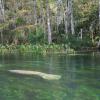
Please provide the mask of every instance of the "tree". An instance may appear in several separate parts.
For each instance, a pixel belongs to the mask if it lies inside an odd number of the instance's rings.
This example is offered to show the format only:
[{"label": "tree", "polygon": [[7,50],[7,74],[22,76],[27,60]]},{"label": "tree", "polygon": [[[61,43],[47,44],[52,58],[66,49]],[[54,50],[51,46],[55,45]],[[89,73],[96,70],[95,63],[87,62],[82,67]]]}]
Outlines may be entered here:
[{"label": "tree", "polygon": [[50,17],[50,13],[49,0],[46,0],[46,7],[47,19],[47,26],[48,38],[48,43],[51,44],[52,43],[52,39],[51,34],[52,36],[51,30],[51,26]]},{"label": "tree", "polygon": [[66,36],[68,39],[68,0],[66,0],[66,4],[65,2],[66,5],[64,15],[65,29]]},{"label": "tree", "polygon": [[69,33],[74,34],[75,34],[74,26],[74,22],[73,11],[73,0],[66,0],[65,14],[63,15],[65,15],[64,20],[65,18],[65,32],[67,36],[67,38]]},{"label": "tree", "polygon": [[58,0],[56,1],[57,7],[57,19],[56,17],[57,21],[57,26],[59,26],[60,25],[63,18],[63,16],[62,12],[63,14],[62,9],[62,0]]},{"label": "tree", "polygon": [[42,27],[44,32],[44,41],[46,38],[46,26],[45,13],[45,8],[44,10],[45,6],[43,0],[39,0],[40,4],[40,12],[41,24]]},{"label": "tree", "polygon": [[4,11],[4,4],[3,0],[0,0],[0,22],[4,22],[5,21],[5,17],[3,16],[5,16]]},{"label": "tree", "polygon": [[100,30],[100,0],[99,1],[99,32]]},{"label": "tree", "polygon": [[34,10],[34,24],[37,25],[37,4],[36,0],[33,0]]},{"label": "tree", "polygon": [[68,6],[70,6],[71,18],[71,33],[74,34],[75,34],[74,26],[74,22],[73,9],[73,0],[70,0],[70,5]]}]

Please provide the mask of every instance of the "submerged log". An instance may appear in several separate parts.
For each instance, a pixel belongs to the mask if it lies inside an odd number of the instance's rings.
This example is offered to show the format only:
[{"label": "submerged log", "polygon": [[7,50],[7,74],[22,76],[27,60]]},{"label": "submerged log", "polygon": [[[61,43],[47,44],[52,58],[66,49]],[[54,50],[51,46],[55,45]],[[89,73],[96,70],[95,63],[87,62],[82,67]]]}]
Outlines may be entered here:
[{"label": "submerged log", "polygon": [[36,71],[32,71],[20,70],[8,70],[9,72],[18,74],[27,75],[36,75],[42,77],[43,79],[50,80],[58,80],[62,77],[60,75],[56,75],[44,73]]}]

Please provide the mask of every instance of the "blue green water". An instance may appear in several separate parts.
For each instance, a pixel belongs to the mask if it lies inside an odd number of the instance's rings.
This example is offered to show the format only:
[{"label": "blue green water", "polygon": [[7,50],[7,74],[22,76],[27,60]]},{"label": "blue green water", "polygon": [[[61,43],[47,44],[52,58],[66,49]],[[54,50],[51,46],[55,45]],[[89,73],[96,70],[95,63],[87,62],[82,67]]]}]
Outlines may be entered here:
[{"label": "blue green water", "polygon": [[[86,54],[68,55],[62,54],[48,55],[40,56],[42,55],[37,55],[27,54],[23,55],[19,54],[15,54],[11,55],[11,54],[3,56],[1,54],[0,59],[0,100],[100,100],[100,53],[89,53],[91,54]],[[61,79],[59,80],[45,80],[38,76],[34,76],[20,75],[10,73],[6,70],[10,70],[11,69],[26,70],[41,71],[41,72],[54,74],[61,75]]]}]

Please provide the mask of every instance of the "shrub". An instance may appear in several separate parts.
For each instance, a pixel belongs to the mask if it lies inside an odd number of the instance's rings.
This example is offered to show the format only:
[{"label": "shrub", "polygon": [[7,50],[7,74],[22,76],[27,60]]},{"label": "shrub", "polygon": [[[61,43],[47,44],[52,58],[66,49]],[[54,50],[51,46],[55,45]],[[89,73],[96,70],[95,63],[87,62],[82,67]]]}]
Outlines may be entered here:
[{"label": "shrub", "polygon": [[43,29],[39,26],[33,31],[32,31],[28,34],[28,38],[29,42],[33,44],[40,43],[40,44],[43,43],[44,39],[44,34]]},{"label": "shrub", "polygon": [[22,18],[20,17],[16,19],[16,24],[17,26],[25,24],[27,22]]}]

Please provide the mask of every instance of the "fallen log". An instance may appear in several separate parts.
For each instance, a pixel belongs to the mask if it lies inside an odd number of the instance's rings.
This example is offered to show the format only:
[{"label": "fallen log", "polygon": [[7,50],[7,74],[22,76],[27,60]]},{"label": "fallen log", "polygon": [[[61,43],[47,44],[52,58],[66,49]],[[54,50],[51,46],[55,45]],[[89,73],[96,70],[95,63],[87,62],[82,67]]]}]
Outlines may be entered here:
[{"label": "fallen log", "polygon": [[56,75],[44,73],[36,71],[32,71],[22,70],[8,70],[9,72],[18,74],[27,75],[36,75],[42,77],[43,79],[50,80],[58,80],[62,77],[60,75]]}]

